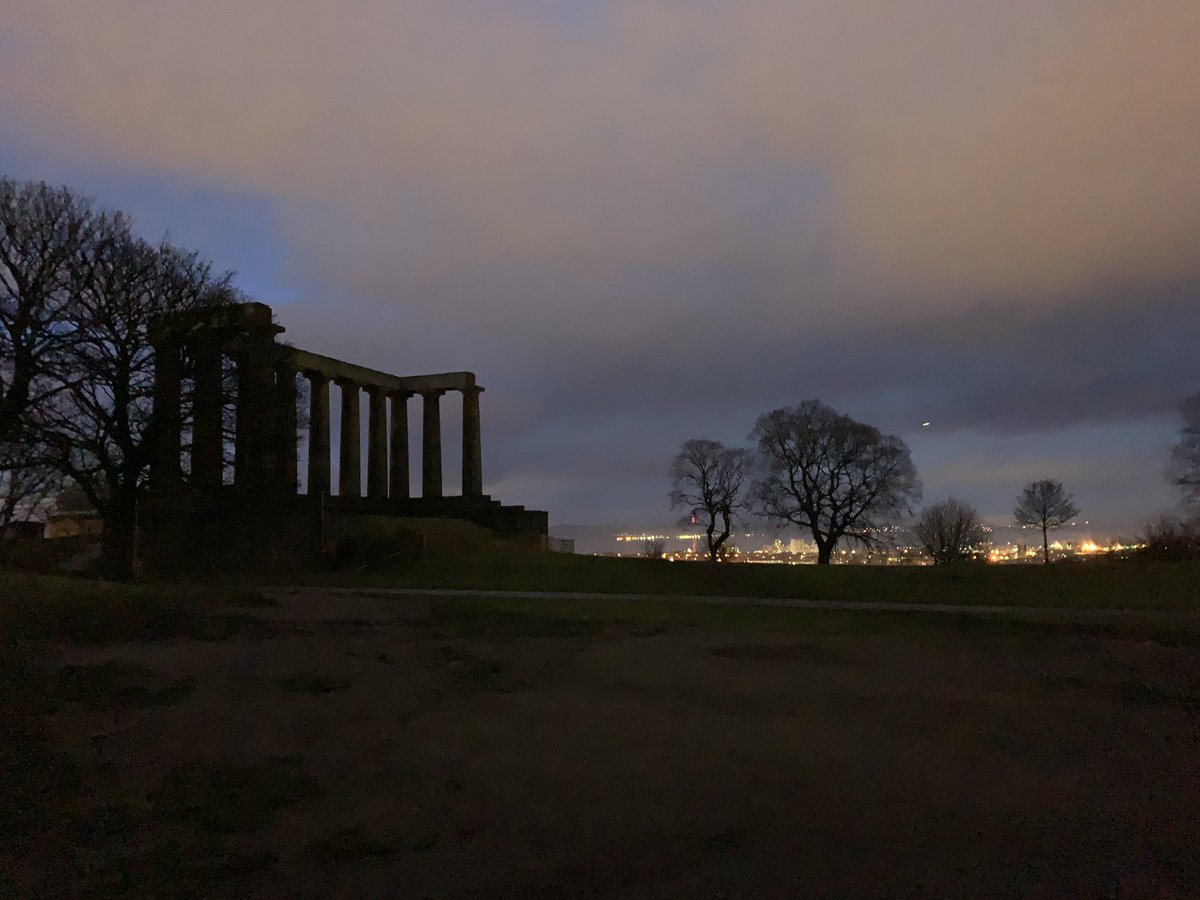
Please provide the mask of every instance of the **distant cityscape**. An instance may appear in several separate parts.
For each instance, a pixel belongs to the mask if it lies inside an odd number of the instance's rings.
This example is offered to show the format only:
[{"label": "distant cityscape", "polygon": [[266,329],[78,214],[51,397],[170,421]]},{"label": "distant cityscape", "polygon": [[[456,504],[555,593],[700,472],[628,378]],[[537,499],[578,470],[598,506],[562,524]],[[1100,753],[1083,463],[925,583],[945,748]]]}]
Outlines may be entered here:
[{"label": "distant cityscape", "polygon": [[[706,558],[704,532],[690,529],[655,527],[618,529],[607,526],[551,526],[551,536],[560,549],[582,554],[619,557],[642,557],[661,549],[662,558],[674,561],[701,560]],[[728,561],[782,564],[816,564],[817,546],[797,531],[767,529],[736,532],[731,538]],[[1084,519],[1051,534],[1050,551],[1051,559],[1087,559],[1124,554],[1144,546],[1137,534],[1095,527]],[[837,564],[922,565],[930,563],[906,526],[893,526],[878,530],[879,547],[868,548],[845,541],[833,555]],[[1039,563],[1042,557],[1041,534],[1036,528],[1012,524],[983,526],[988,539],[975,556],[995,564]]]}]

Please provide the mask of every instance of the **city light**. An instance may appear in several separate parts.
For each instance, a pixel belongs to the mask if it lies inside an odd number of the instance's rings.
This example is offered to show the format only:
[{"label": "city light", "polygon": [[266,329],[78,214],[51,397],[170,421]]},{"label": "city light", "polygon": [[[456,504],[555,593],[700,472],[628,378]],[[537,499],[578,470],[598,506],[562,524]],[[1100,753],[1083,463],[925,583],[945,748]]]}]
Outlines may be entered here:
[{"label": "city light", "polygon": [[[816,564],[818,548],[809,538],[775,532],[736,532],[722,551],[726,562],[799,565]],[[871,546],[843,542],[833,554],[833,562],[850,565],[927,565],[931,562],[905,525],[892,525],[871,530]],[[973,554],[973,559],[991,564],[1039,564],[1044,560],[1040,533],[1031,540],[1028,527],[1019,525],[983,525],[985,541]],[[1135,539],[1064,534],[1051,540],[1049,547],[1051,560],[1078,559],[1100,559],[1128,554],[1143,547],[1144,543]],[[708,561],[703,532],[661,533],[648,530],[620,532],[612,537],[619,546],[664,542],[663,558],[672,561]],[[626,555],[642,555],[640,546],[635,552],[626,551]],[[671,546],[673,541],[684,546]]]}]

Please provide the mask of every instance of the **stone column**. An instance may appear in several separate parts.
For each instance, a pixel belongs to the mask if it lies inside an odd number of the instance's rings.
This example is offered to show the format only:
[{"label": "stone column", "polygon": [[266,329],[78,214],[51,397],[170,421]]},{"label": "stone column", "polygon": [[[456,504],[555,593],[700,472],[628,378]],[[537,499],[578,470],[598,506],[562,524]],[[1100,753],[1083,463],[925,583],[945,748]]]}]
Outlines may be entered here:
[{"label": "stone column", "polygon": [[427,498],[442,498],[442,472],[440,418],[440,398],[445,390],[429,390],[421,392],[423,401],[422,466],[422,497]]},{"label": "stone column", "polygon": [[310,384],[310,413],[308,459],[308,495],[313,496],[328,495],[330,491],[331,477],[330,454],[329,387],[328,378],[320,372],[310,371],[304,373]]},{"label": "stone column", "polygon": [[269,367],[264,373],[262,364],[254,358],[254,353],[243,350],[237,356],[237,405],[236,416],[234,482],[239,486],[257,488],[262,487],[262,477],[271,429],[266,427],[269,414],[269,398],[273,385],[273,375]]},{"label": "stone column", "polygon": [[387,454],[388,446],[387,423],[387,397],[383,388],[376,386],[368,387],[369,405],[368,438],[368,497],[375,499],[386,499],[388,492],[388,467]]},{"label": "stone column", "polygon": [[389,493],[391,499],[410,499],[410,484],[407,401],[412,394],[408,392],[393,392],[391,396],[391,415]]},{"label": "stone column", "polygon": [[182,361],[180,344],[174,339],[165,339],[155,347],[154,392],[154,403],[153,407],[155,430],[154,434],[152,484],[155,491],[166,492],[175,487],[181,479],[181,411]]},{"label": "stone column", "polygon": [[200,336],[195,343],[195,378],[193,412],[193,436],[191,462],[192,481],[197,485],[206,488],[214,488],[222,485],[224,466],[223,404],[223,352],[215,339]]},{"label": "stone column", "polygon": [[360,397],[360,389],[358,384],[348,381],[339,381],[342,403],[340,433],[339,490],[340,496],[357,498],[361,496]]},{"label": "stone column", "polygon": [[251,302],[241,306],[243,335],[237,340],[235,355],[238,367],[238,395],[235,456],[235,483],[252,489],[276,489],[282,480],[283,462],[279,438],[280,428],[275,392],[275,367],[279,359],[275,336],[284,330],[273,323],[271,309],[264,304]]},{"label": "stone column", "polygon": [[280,461],[279,482],[280,489],[289,494],[294,494],[298,491],[297,428],[297,400],[296,371],[288,365],[282,365],[276,368],[276,399],[281,457]]},{"label": "stone column", "polygon": [[462,468],[462,493],[464,497],[478,497],[483,495],[479,398],[484,388],[472,385],[463,390]]}]

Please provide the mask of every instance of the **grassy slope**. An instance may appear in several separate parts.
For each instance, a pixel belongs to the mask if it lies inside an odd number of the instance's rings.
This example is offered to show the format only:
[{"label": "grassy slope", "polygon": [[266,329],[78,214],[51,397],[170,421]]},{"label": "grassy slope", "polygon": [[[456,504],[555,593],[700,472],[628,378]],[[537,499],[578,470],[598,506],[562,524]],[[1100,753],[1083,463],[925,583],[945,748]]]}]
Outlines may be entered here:
[{"label": "grassy slope", "polygon": [[205,615],[227,607],[259,605],[263,602],[253,590],[231,587],[164,585],[120,585],[86,579],[28,575],[0,572],[0,636],[10,640],[33,641],[68,641],[91,644],[130,640],[149,640],[178,636],[204,636],[195,632],[211,627],[211,616]]},{"label": "grassy slope", "polygon": [[[190,585],[117,585],[90,580],[0,573],[0,644],[9,663],[18,649],[42,656],[48,644],[100,645],[180,639],[218,642],[261,630],[253,608],[273,605],[252,588]],[[821,634],[946,631],[1078,629],[1109,633],[1109,624],[1048,612],[1033,622],[983,616],[915,615],[903,612],[860,613],[746,605],[710,605],[617,598],[562,601],[543,597],[441,597],[433,601],[432,619],[452,631],[501,633],[516,637],[620,623],[637,626],[698,626],[730,630],[753,628]],[[767,580],[785,567],[739,565],[712,570],[705,567],[535,554],[528,569],[503,570],[511,580],[492,580],[497,571],[467,566],[443,567],[435,556],[421,561],[419,570],[361,574],[353,581],[366,587],[383,584],[522,589],[541,576],[546,590],[582,590],[617,593],[646,591],[668,595],[783,595],[800,581]],[[1025,580],[1009,579],[1013,570],[969,570],[961,574],[931,570],[808,567],[799,571],[803,584],[818,599],[873,599],[855,590],[878,590],[886,600],[1000,604],[1027,602],[1022,591],[1042,577],[1051,590],[1042,597],[1073,597],[1081,610],[1094,605],[1067,576],[1081,576],[1077,570],[1022,569]],[[1142,572],[1148,584],[1139,595],[1142,609],[1196,610],[1194,569],[1164,566]],[[1134,614],[1112,623],[1118,632],[1183,631],[1200,636],[1200,621],[1193,616],[1161,618]],[[1119,589],[1138,590],[1130,570],[1104,583],[1098,571],[1087,573],[1087,585],[1097,586],[1097,600],[1115,602]],[[576,574],[594,578],[594,568],[609,569],[617,576],[604,582],[571,580]],[[1174,601],[1166,592],[1180,590]]]},{"label": "grassy slope", "polygon": [[1200,565],[1121,562],[1040,566],[890,567],[848,566],[721,565],[563,555],[517,549],[506,551],[487,550],[455,555],[431,554],[423,558],[392,561],[364,569],[312,575],[310,581],[351,586],[374,586],[657,594],[691,596],[725,595],[823,600],[1117,608],[1200,610]]},{"label": "grassy slope", "polygon": [[[821,712],[828,704],[827,694],[854,701],[846,710],[861,724],[881,720],[880,734],[908,736],[911,759],[923,759],[931,751],[926,729],[940,734],[958,754],[955,732],[962,715],[974,716],[964,735],[975,741],[973,752],[999,752],[998,758],[1036,782],[1046,765],[1043,752],[1063,767],[1073,765],[1067,750],[1055,750],[1057,737],[1040,743],[1032,737],[1041,698],[1028,707],[1001,706],[995,720],[987,712],[995,702],[1016,703],[986,679],[984,693],[972,695],[965,713],[960,695],[971,686],[974,671],[951,669],[947,685],[912,696],[875,681],[866,693],[828,694],[844,675],[840,639],[852,634],[876,648],[902,647],[915,638],[919,643],[919,659],[938,659],[927,674],[941,678],[955,659],[1002,660],[997,671],[1003,677],[1012,649],[1028,654],[1037,673],[1052,663],[1038,655],[1054,651],[1054,660],[1064,657],[1054,691],[1088,689],[1085,713],[1101,689],[1120,693],[1130,722],[1145,722],[1147,715],[1168,716],[1179,702],[1191,703],[1193,694],[1180,692],[1168,671],[1132,676],[1122,668],[1116,673],[1124,680],[1109,684],[1101,666],[1096,684],[1076,674],[1067,664],[1083,666],[1090,673],[1091,660],[1070,662],[1070,648],[1083,636],[1132,638],[1157,644],[1155,666],[1179,652],[1193,653],[1200,645],[1200,624],[1194,616],[1127,616],[1113,621],[1077,623],[1073,614],[1046,615],[1046,621],[1026,622],[999,616],[950,616],[937,614],[836,612],[743,606],[720,606],[613,599],[564,602],[541,598],[439,598],[431,601],[429,615],[402,621],[406,641],[428,657],[427,664],[411,666],[404,677],[416,676],[411,691],[426,691],[429,715],[424,728],[443,722],[450,736],[458,738],[458,712],[485,732],[468,731],[479,744],[472,751],[502,776],[515,772],[528,776],[526,752],[513,752],[505,737],[505,710],[529,715],[525,702],[537,702],[537,690],[530,691],[518,705],[507,702],[505,693],[513,683],[523,690],[534,685],[551,699],[533,723],[559,722],[562,696],[573,699],[569,709],[582,711],[579,721],[605,742],[641,761],[644,747],[639,744],[632,750],[622,743],[623,728],[612,729],[613,720],[631,727],[634,735],[650,734],[671,741],[688,772],[736,774],[735,767],[704,769],[704,751],[696,744],[688,745],[689,726],[700,714],[686,705],[701,699],[706,710],[714,699],[734,704],[737,715],[719,711],[705,720],[705,728],[743,728],[748,740],[768,728],[773,735],[791,717],[795,697],[813,696],[811,711]],[[377,859],[421,859],[421,852],[407,852],[408,831],[390,839],[367,829],[334,802],[318,808],[345,815],[350,825],[323,837],[336,819],[309,810],[307,822],[320,821],[322,828],[312,828],[312,848],[277,858],[270,848],[259,847],[258,827],[274,827],[284,814],[341,794],[343,785],[319,767],[323,758],[319,752],[299,754],[284,740],[286,729],[277,729],[276,743],[248,759],[224,755],[208,760],[176,760],[166,747],[151,744],[148,770],[163,765],[160,781],[142,793],[123,788],[112,772],[99,767],[94,749],[82,743],[70,747],[52,739],[44,724],[50,715],[85,717],[93,710],[119,710],[122,720],[146,731],[170,720],[170,707],[197,703],[214,691],[213,676],[187,670],[165,674],[137,654],[168,641],[176,643],[224,641],[235,635],[258,639],[270,636],[272,623],[257,620],[249,606],[264,605],[253,591],[155,585],[115,586],[79,580],[0,576],[0,712],[0,788],[10,801],[0,819],[0,869],[0,885],[5,883],[5,855],[19,862],[42,847],[66,847],[70,866],[66,872],[47,869],[55,882],[68,875],[80,894],[122,896],[204,894],[278,867],[282,870],[317,853],[330,857],[326,866],[365,878]],[[369,764],[375,751],[370,729],[356,729],[359,720],[337,717],[352,683],[341,651],[322,670],[320,655],[303,657],[306,669],[273,680],[279,700],[305,716],[317,711],[331,723],[351,723],[350,733],[361,735],[356,749]],[[437,764],[421,768],[421,753],[410,750],[413,780],[398,782],[397,793],[414,788],[427,792],[442,805],[429,804],[428,822],[464,825],[473,836],[479,810],[460,797],[466,778],[447,784],[445,794],[437,791],[441,749],[432,755]],[[791,575],[822,579],[827,586],[858,578],[862,585],[892,586],[893,592],[916,584],[973,584],[976,591],[983,590],[992,571],[967,572],[977,578],[952,580],[948,574],[916,571],[846,569],[794,571]],[[395,661],[371,655],[382,646],[388,654],[399,654],[396,635],[384,630],[374,645],[361,620],[349,619],[356,630],[338,629],[339,619],[315,626],[314,646],[353,650],[368,662],[349,667],[360,677],[372,667],[392,667]],[[695,632],[701,645],[714,639],[706,629],[719,630],[736,642],[666,668],[651,649],[632,659],[642,668],[631,674],[618,650],[626,638],[654,640],[656,635],[685,635],[667,646],[687,649],[688,634]],[[669,577],[661,571],[679,568],[636,561],[530,557],[530,562],[559,567],[557,573],[595,574],[597,568],[615,571],[618,578]],[[111,644],[118,657],[97,664],[61,666],[58,645]],[[627,773],[618,765],[582,773],[592,787],[581,788],[581,796],[613,797],[612,786],[624,784]],[[1028,841],[1064,840],[1064,846],[1074,846],[1075,834],[1062,838],[1058,829],[999,820],[1008,835],[1032,834]],[[780,701],[774,680],[814,672],[825,680],[809,691],[800,688]],[[1140,574],[1160,591],[1186,578],[1189,570],[1153,569]],[[792,778],[768,767],[781,759],[767,739],[755,752],[785,789]],[[578,693],[555,694],[573,670],[561,660],[580,661]],[[774,576],[768,567],[721,569],[713,577]],[[951,810],[965,822],[995,823],[967,802]],[[1173,865],[1184,865],[1189,858],[1179,844],[1155,849]],[[520,647],[552,645],[565,657],[535,655],[522,662]],[[531,770],[549,786],[559,765],[551,748],[544,768]],[[1073,568],[1062,573],[1024,569],[1026,578],[1062,579],[1081,573]],[[879,766],[866,765],[861,771],[887,771],[893,761],[891,744],[879,751]],[[429,571],[406,573],[413,578],[446,576],[434,558],[420,563]],[[779,632],[793,632],[802,656],[774,658],[790,648],[776,643],[789,640]],[[674,768],[660,764],[662,781],[650,783],[665,792],[676,783]],[[810,745],[807,720],[788,745],[802,748]],[[625,846],[597,825],[597,847]],[[712,668],[732,682],[727,692],[714,692]],[[833,653],[831,662],[810,667],[804,661],[817,652]],[[456,577],[489,575],[481,565],[453,570]],[[885,798],[874,817],[882,822],[890,795],[881,790],[877,795],[867,791],[868,799]],[[1007,852],[991,831],[982,843],[1000,854]],[[526,823],[539,821],[540,811],[534,802],[524,812]],[[593,641],[612,636],[614,644],[596,643],[597,655],[588,656],[583,652]],[[909,773],[912,781],[900,796],[923,796],[911,787],[925,782]],[[990,747],[988,728],[996,729],[1003,754]],[[290,642],[276,640],[261,652],[280,653]],[[929,721],[921,725],[919,703],[931,702]],[[454,715],[437,714],[443,703],[460,703]],[[1074,802],[1074,793],[1060,808],[1069,811],[1090,808]],[[386,711],[378,693],[372,693],[368,708]],[[854,712],[865,702],[882,711],[881,715]],[[703,788],[719,797],[721,780],[715,778]],[[754,840],[736,852],[752,862]],[[595,821],[622,823],[621,814],[610,812]],[[1138,643],[1128,651],[1135,663],[1146,650]],[[1097,776],[1080,762],[1080,783]],[[825,838],[824,820],[809,837],[818,841]],[[776,674],[755,674],[760,666],[777,665]],[[479,712],[490,692],[496,692],[496,702]],[[920,821],[937,822],[947,813],[943,810]],[[610,709],[630,718],[605,719]],[[343,747],[337,744],[337,767],[341,771]],[[695,791],[690,788],[677,797],[684,803]],[[478,740],[478,733],[491,735],[497,729],[491,742]],[[1025,731],[1011,737],[1014,720]],[[883,643],[871,644],[872,635],[886,635]],[[829,834],[859,833],[845,827]],[[431,744],[441,748],[442,738],[428,738]],[[440,845],[426,856],[448,852]],[[490,757],[486,753],[489,746],[502,748]],[[664,582],[678,592],[678,580]],[[1040,638],[1060,639],[1059,643],[1042,643]],[[672,571],[669,578],[693,577]],[[334,701],[321,702],[324,694],[333,694]],[[882,786],[894,790],[889,775]],[[332,615],[349,615],[338,611],[334,599]],[[1087,644],[1086,653],[1096,651],[1096,644]],[[727,662],[706,663],[713,656]],[[1148,816],[1158,807],[1147,803]],[[816,735],[842,733],[816,730]],[[264,631],[255,635],[254,622]],[[1104,756],[1098,750],[1091,763]],[[996,863],[999,872],[1009,863]],[[915,858],[905,850],[901,858]],[[819,642],[832,637],[833,645]],[[699,858],[710,859],[707,849]]]}]

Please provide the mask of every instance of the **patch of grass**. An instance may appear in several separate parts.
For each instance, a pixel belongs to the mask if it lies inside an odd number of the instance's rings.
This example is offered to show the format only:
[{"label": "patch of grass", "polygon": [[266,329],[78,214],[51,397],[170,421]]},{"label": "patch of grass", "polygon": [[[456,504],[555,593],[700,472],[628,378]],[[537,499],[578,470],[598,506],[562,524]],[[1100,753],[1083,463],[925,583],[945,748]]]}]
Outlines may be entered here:
[{"label": "patch of grass", "polygon": [[764,644],[748,644],[744,645],[721,646],[710,648],[709,653],[714,656],[742,661],[798,662],[809,662],[821,665],[846,665],[849,661],[849,656],[828,647],[815,644],[786,644],[782,645]]},{"label": "patch of grass", "polygon": [[139,814],[130,803],[104,803],[89,809],[79,817],[76,823],[77,836],[84,840],[91,837],[108,837],[126,835],[132,832],[140,822]]},{"label": "patch of grass", "polygon": [[587,639],[598,635],[606,625],[602,619],[576,616],[569,607],[560,616],[544,606],[529,611],[519,606],[492,601],[490,597],[481,603],[472,598],[436,598],[430,617],[424,621],[436,634],[445,637],[485,637],[498,642],[523,638]]},{"label": "patch of grass", "polygon": [[202,766],[186,766],[176,770],[148,797],[158,819],[217,834],[228,834],[252,829],[267,823],[279,809],[318,794],[318,784],[307,774],[299,757],[275,755],[265,758],[256,765],[213,764]]},{"label": "patch of grass", "polygon": [[48,691],[51,666],[41,646],[0,631],[0,798],[0,848],[7,846],[16,851],[30,841],[36,841],[37,829],[54,819],[53,808],[75,792],[79,780],[77,768],[61,747],[48,740],[46,716],[52,709]]},{"label": "patch of grass", "polygon": [[217,589],[212,589],[210,596],[214,602],[224,606],[246,608],[270,608],[277,605],[277,601],[253,588],[241,586],[225,586]]},{"label": "patch of grass", "polygon": [[193,611],[172,598],[125,589],[82,583],[66,585],[21,585],[0,599],[0,618],[13,632],[33,641],[63,641],[85,644],[101,644],[134,640],[158,640],[170,637],[185,629]]},{"label": "patch of grass", "polygon": [[1056,686],[1064,686],[1097,693],[1110,697],[1125,705],[1142,706],[1177,706],[1189,709],[1200,709],[1200,690],[1194,685],[1178,688],[1169,688],[1136,679],[1124,679],[1113,682],[1070,676],[1050,678],[1049,683]]},{"label": "patch of grass", "polygon": [[1073,564],[999,566],[982,564],[959,567],[914,567],[675,563],[641,559],[578,556],[507,547],[504,551],[487,549],[455,554],[430,554],[422,558],[355,573],[312,573],[311,581],[341,585],[654,594],[680,596],[745,596],[825,600],[1085,608],[1200,609],[1200,563],[1166,563],[1110,560]]},{"label": "patch of grass", "polygon": [[191,677],[164,682],[157,673],[147,667],[112,660],[97,664],[64,666],[54,673],[47,687],[52,698],[60,702],[86,704],[104,707],[149,707],[175,704],[190,696],[194,689],[194,681]]},{"label": "patch of grass", "polygon": [[482,657],[447,646],[438,648],[436,666],[447,668],[458,683],[481,684],[493,681],[507,674],[509,667],[504,661]]},{"label": "patch of grass", "polygon": [[178,890],[181,885],[200,889],[222,880],[248,875],[274,866],[278,860],[273,852],[265,850],[241,850],[218,844],[183,839],[162,842],[155,846],[149,860],[154,879],[167,891]]},{"label": "patch of grass", "polygon": [[329,862],[347,862],[375,857],[396,855],[400,848],[394,844],[371,836],[361,824],[354,827],[338,830],[327,836],[313,841],[305,850],[305,856],[312,857]]},{"label": "patch of grass", "polygon": [[125,897],[210,896],[223,881],[246,876],[273,866],[278,862],[275,854],[265,850],[241,850],[210,836],[185,833],[177,836],[159,837],[146,846],[135,847],[120,842],[78,843],[71,848],[69,872],[57,873],[54,884],[44,886],[66,896]]},{"label": "patch of grass", "polygon": [[[149,669],[117,662],[54,668],[55,643],[95,645],[175,639],[224,640],[236,635],[270,636],[279,627],[230,608],[259,607],[272,603],[257,591],[240,587],[118,585],[89,580],[0,573],[0,797],[0,868],[37,852],[60,828],[66,810],[75,810],[81,801],[83,770],[71,750],[49,740],[46,717],[59,704],[147,707],[180,702],[194,691],[191,678],[165,681]],[[54,882],[42,887],[75,896],[172,895],[197,890],[224,872],[265,864],[261,854],[241,854],[214,841],[183,840],[179,854],[157,840],[147,849],[126,846],[130,831],[145,819],[124,806],[113,806],[81,821],[64,870],[53,874]],[[307,782],[285,768],[276,766],[222,777],[220,771],[181,773],[158,794],[168,814],[195,807],[209,824],[229,826],[261,817],[255,810],[308,790]],[[188,833],[192,827],[187,814],[171,828]],[[30,895],[45,893],[29,883]]]},{"label": "patch of grass", "polygon": [[114,584],[90,580],[0,573],[0,628],[11,635],[35,642],[67,642],[83,644],[105,644],[129,641],[155,641],[181,637],[202,640],[224,640],[234,634],[260,631],[265,637],[271,625],[246,614],[221,614],[231,607],[265,606],[274,602],[255,590],[241,587],[222,587]]},{"label": "patch of grass", "polygon": [[238,613],[221,613],[219,614],[199,614],[190,617],[183,622],[174,637],[206,642],[223,642],[237,637],[252,640],[265,640],[283,633],[293,632],[298,628],[291,623],[263,620],[251,615]]},{"label": "patch of grass", "polygon": [[69,831],[69,871],[54,874],[54,886],[72,896],[192,896],[212,894],[223,881],[248,875],[274,865],[278,858],[270,851],[235,846],[232,832],[206,830],[185,819],[162,821],[153,818],[161,812],[152,806],[116,802],[98,805],[80,814]]},{"label": "patch of grass", "polygon": [[346,675],[326,675],[310,672],[300,672],[286,676],[277,680],[280,689],[287,693],[312,693],[316,694],[329,693],[347,689],[353,684],[353,677]]},{"label": "patch of grass", "polygon": [[488,597],[466,598],[430,597],[433,608],[432,622],[467,622],[466,628],[434,631],[444,637],[478,637],[501,641],[527,636],[595,637],[603,634],[616,638],[658,633],[666,629],[696,627],[729,632],[752,630],[802,634],[806,637],[850,635],[875,635],[974,642],[1005,638],[1082,636],[1120,640],[1152,641],[1164,646],[1200,648],[1200,618],[1148,612],[1098,619],[1080,613],[1047,611],[1032,617],[998,614],[959,614],[913,611],[828,610],[773,606],[631,599],[616,597],[564,601],[542,597],[504,598]]}]

